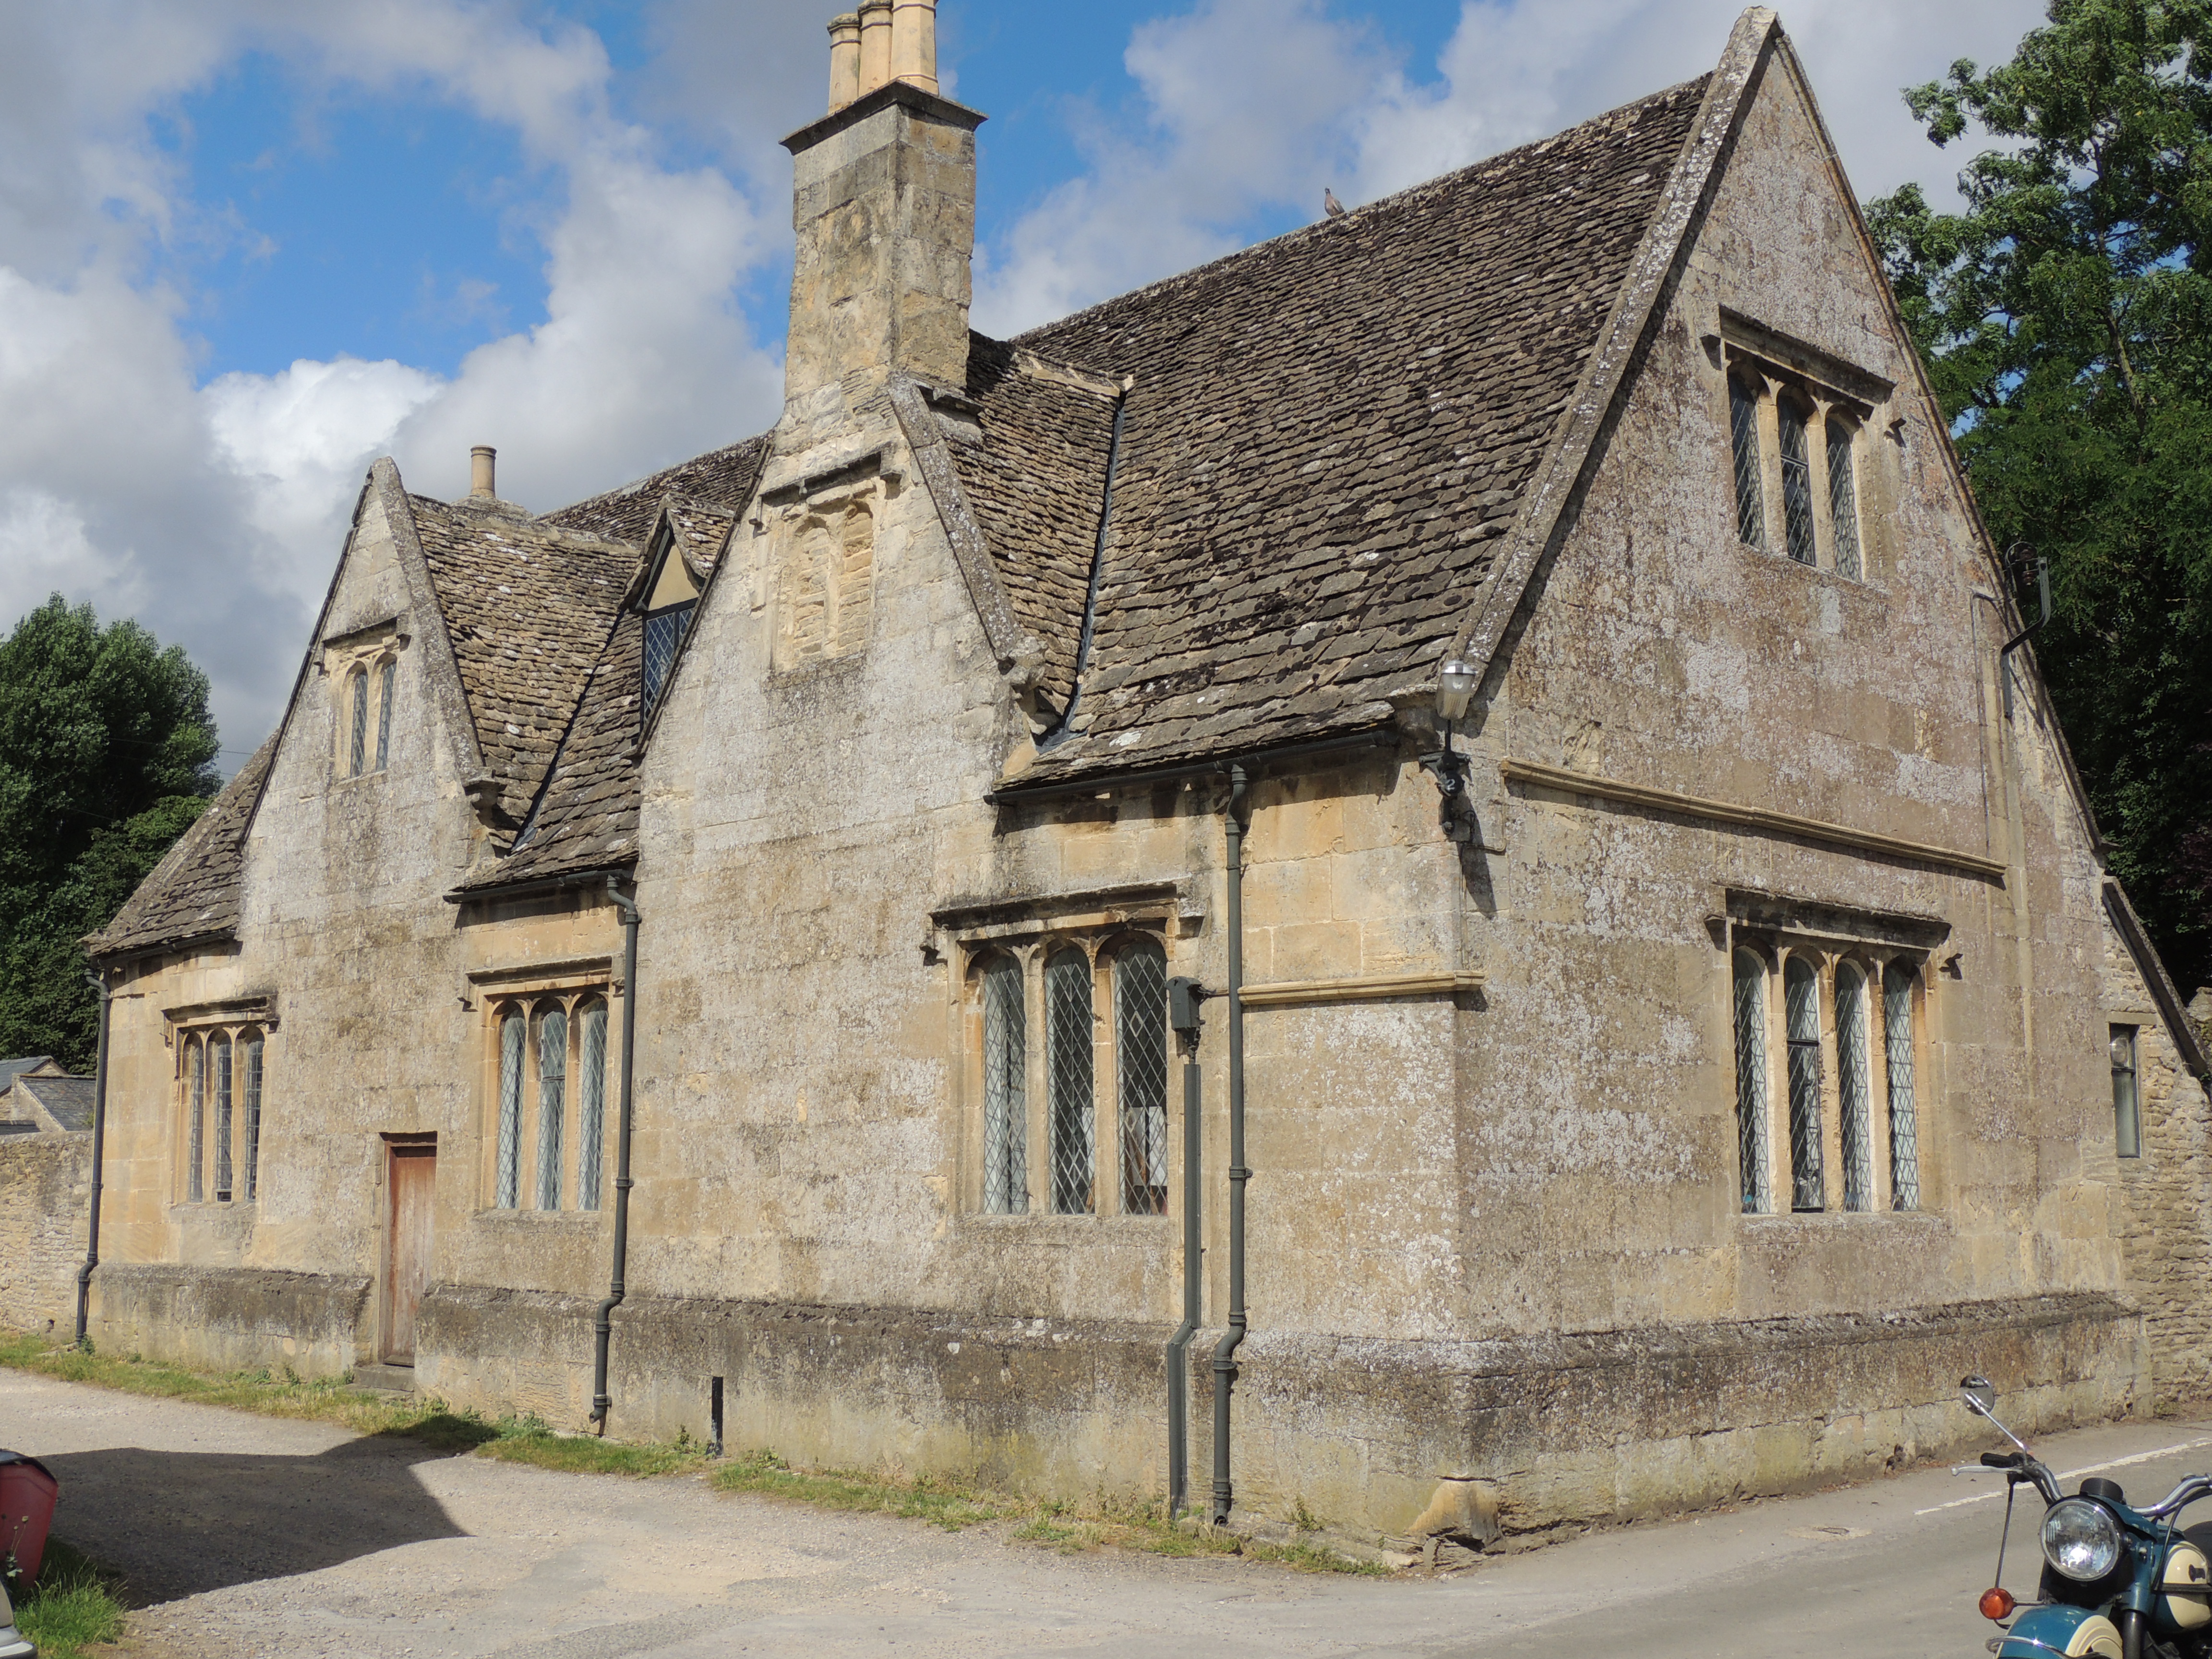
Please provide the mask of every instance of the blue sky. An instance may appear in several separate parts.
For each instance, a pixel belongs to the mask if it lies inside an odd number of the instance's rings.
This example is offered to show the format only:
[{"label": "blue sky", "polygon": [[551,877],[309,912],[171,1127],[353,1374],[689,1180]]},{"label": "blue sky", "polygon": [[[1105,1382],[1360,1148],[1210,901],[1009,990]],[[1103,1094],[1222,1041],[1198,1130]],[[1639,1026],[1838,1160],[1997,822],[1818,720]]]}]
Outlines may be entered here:
[{"label": "blue sky", "polygon": [[[231,763],[279,718],[368,463],[390,453],[416,490],[461,494],[471,443],[499,446],[502,494],[543,511],[763,429],[776,419],[790,258],[789,160],[776,142],[825,107],[828,0],[0,0],[0,623],[57,592],[143,621],[208,668]],[[991,117],[981,135],[975,325],[1009,334],[1316,217],[1324,185],[1358,204],[1709,70],[1738,17],[1738,0],[941,0],[947,90]],[[1898,91],[1966,56],[2002,59],[2042,14],[2042,0],[1802,0],[1782,9],[1863,196],[1915,179],[1942,199],[1964,156],[1936,153],[1903,111]]]}]

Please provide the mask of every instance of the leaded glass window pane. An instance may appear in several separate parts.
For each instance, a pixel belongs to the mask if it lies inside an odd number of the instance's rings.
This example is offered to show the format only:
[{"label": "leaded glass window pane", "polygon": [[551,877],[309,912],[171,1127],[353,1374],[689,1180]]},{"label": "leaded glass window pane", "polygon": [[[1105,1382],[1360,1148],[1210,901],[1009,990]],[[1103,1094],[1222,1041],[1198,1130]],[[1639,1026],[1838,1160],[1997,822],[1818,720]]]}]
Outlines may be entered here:
[{"label": "leaded glass window pane", "polygon": [[358,777],[364,770],[368,716],[368,678],[365,670],[356,669],[350,678],[350,721],[349,764],[349,775]]},{"label": "leaded glass window pane", "polygon": [[1069,948],[1050,957],[1046,970],[1048,1114],[1051,1148],[1051,1209],[1056,1214],[1092,1213],[1095,1202],[1095,1044],[1092,969],[1084,951]]},{"label": "leaded glass window pane", "polygon": [[1844,1169],[1844,1208],[1852,1211],[1870,1211],[1875,1207],[1871,1153],[1871,1100],[1866,986],[1863,973],[1854,964],[1844,963],[1836,970],[1835,992],[1841,1139]]},{"label": "leaded glass window pane", "polygon": [[598,1210],[601,1204],[608,1007],[603,1000],[587,1003],[580,1014],[579,1144],[579,1208],[587,1211]]},{"label": "leaded glass window pane", "polygon": [[1166,960],[1163,946],[1147,939],[1123,950],[1115,963],[1116,1038],[1123,1212],[1131,1214],[1159,1215],[1166,1212],[1168,1178],[1167,1082],[1168,1072]]},{"label": "leaded glass window pane", "polygon": [[233,1201],[233,1043],[228,1036],[219,1036],[210,1044],[210,1060],[213,1086],[213,1115],[215,1135],[215,1200],[221,1204]]},{"label": "leaded glass window pane", "polygon": [[379,772],[388,768],[391,743],[396,680],[396,662],[387,661],[381,665],[380,672],[380,711],[375,766]]},{"label": "leaded glass window pane", "polygon": [[1885,1044],[1889,1100],[1893,1206],[1899,1211],[1917,1210],[1921,1202],[1917,1150],[1912,976],[1893,964],[1885,970],[1883,981]]},{"label": "leaded glass window pane", "polygon": [[1820,1090],[1822,1074],[1817,973],[1803,958],[1792,957],[1784,975],[1792,1170],[1792,1208],[1798,1211],[1819,1211],[1825,1207]]},{"label": "leaded glass window pane", "polygon": [[562,1164],[568,1025],[565,1012],[555,1006],[538,1017],[538,1125],[537,1207],[542,1211],[557,1211],[562,1206],[563,1188]]},{"label": "leaded glass window pane", "polygon": [[1809,565],[1815,563],[1813,497],[1805,415],[1791,398],[1784,397],[1777,400],[1785,526],[1789,555],[1793,560]]},{"label": "leaded glass window pane", "polygon": [[685,635],[696,602],[668,609],[647,617],[644,623],[642,709],[644,717],[649,720],[665,689],[679,647]]},{"label": "leaded glass window pane", "polygon": [[1734,1015],[1741,1203],[1743,1213],[1766,1213],[1771,1207],[1769,1170],[1766,1040],[1765,1028],[1766,984],[1765,968],[1754,953],[1739,951],[1734,957]]},{"label": "leaded glass window pane", "polygon": [[986,966],[982,976],[984,1086],[984,1208],[988,1213],[1025,1213],[1029,1206],[1026,1162],[1026,1016],[1023,972],[1018,962],[1000,957]]},{"label": "leaded glass window pane", "polygon": [[519,1206],[519,1146],[525,1064],[526,1021],[519,1011],[505,1013],[501,1024],[501,1088],[496,1158],[495,1201],[499,1207],[513,1209]]},{"label": "leaded glass window pane", "polygon": [[242,1045],[243,1134],[243,1198],[250,1203],[258,1197],[258,1151],[261,1127],[264,1051],[264,1038],[257,1032],[248,1036]]},{"label": "leaded glass window pane", "polygon": [[1854,580],[1862,579],[1863,572],[1856,495],[1853,428],[1832,415],[1826,422],[1828,473],[1836,565],[1838,574]]},{"label": "leaded glass window pane", "polygon": [[205,1055],[204,1044],[197,1038],[189,1044],[186,1058],[188,1105],[188,1146],[189,1161],[186,1187],[188,1200],[196,1203],[204,1200]]},{"label": "leaded glass window pane", "polygon": [[1729,381],[1731,434],[1739,537],[1744,543],[1757,547],[1764,547],[1764,508],[1757,397],[1748,386],[1732,376]]},{"label": "leaded glass window pane", "polygon": [[2118,1156],[2136,1158],[2142,1155],[2141,1120],[2137,1058],[2138,1054],[2137,1027],[2112,1026],[2110,1042]]}]

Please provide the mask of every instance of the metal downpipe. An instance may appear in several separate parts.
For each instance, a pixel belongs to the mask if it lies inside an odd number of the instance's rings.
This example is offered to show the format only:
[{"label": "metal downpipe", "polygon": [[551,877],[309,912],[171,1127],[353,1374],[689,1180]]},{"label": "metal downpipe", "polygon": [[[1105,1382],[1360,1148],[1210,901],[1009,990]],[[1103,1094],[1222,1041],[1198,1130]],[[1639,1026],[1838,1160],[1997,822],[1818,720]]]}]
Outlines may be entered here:
[{"label": "metal downpipe", "polygon": [[1227,891],[1229,1042],[1229,1327],[1213,1353],[1214,1393],[1212,1521],[1217,1526],[1228,1523],[1234,1494],[1231,1472],[1231,1395],[1239,1371],[1234,1356],[1247,1334],[1244,1278],[1246,1188],[1251,1172],[1246,1166],[1243,1010],[1243,938],[1242,904],[1244,840],[1249,819],[1248,775],[1242,763],[1230,767],[1231,787],[1225,825]]},{"label": "metal downpipe", "polygon": [[105,1120],[107,1089],[112,996],[104,971],[88,973],[86,978],[99,990],[100,1000],[91,1177],[88,1211],[88,1254],[77,1277],[76,1343],[81,1349],[88,1343],[89,1291],[92,1277],[98,1265],[103,1180]]},{"label": "metal downpipe", "polygon": [[609,877],[607,889],[610,898],[623,915],[624,933],[623,1056],[619,1095],[617,1175],[615,1183],[615,1229],[610,1293],[599,1305],[596,1316],[593,1395],[591,1419],[604,1437],[612,1402],[607,1386],[612,1310],[624,1300],[629,1194],[632,1188],[631,1156],[636,1012],[639,993],[637,982],[637,943],[641,916],[634,900],[622,894],[616,878]]},{"label": "metal downpipe", "polygon": [[1183,1052],[1183,1099],[1182,1222],[1183,1249],[1182,1322],[1167,1346],[1170,1519],[1178,1516],[1187,1505],[1188,1494],[1188,1349],[1198,1328],[1202,1294],[1203,1250],[1200,1235],[1201,1077],[1198,1056],[1197,987],[1191,981],[1176,981],[1186,988],[1190,999],[1188,1029],[1177,1025],[1177,1037]]}]

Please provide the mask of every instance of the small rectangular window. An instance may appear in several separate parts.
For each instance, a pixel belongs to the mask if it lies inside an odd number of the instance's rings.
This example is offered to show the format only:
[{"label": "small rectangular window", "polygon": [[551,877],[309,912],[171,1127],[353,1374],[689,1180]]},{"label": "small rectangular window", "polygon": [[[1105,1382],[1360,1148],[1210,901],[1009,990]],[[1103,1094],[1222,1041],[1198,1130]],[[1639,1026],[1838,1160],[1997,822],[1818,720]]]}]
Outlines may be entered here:
[{"label": "small rectangular window", "polygon": [[1758,397],[1741,380],[1731,374],[1729,380],[1731,435],[1737,526],[1741,541],[1753,547],[1765,547],[1763,489]]},{"label": "small rectangular window", "polygon": [[644,623],[641,717],[649,721],[665,690],[679,648],[696,606],[695,602],[678,605],[647,617]]},{"label": "small rectangular window", "polygon": [[2138,1068],[2139,1049],[2139,1027],[2112,1026],[2109,1035],[2118,1156],[2132,1159],[2142,1156],[2141,1111]]}]

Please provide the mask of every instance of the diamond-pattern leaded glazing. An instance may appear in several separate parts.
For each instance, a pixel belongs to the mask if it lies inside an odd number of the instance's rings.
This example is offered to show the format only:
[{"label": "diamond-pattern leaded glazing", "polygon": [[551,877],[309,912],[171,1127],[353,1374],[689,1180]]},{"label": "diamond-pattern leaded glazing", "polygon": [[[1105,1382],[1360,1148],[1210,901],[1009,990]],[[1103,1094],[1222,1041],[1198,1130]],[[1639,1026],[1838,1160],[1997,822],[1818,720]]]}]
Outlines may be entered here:
[{"label": "diamond-pattern leaded glazing", "polygon": [[1739,535],[1743,543],[1758,547],[1765,546],[1763,490],[1759,433],[1758,400],[1754,393],[1740,380],[1731,377],[1729,383],[1731,432]]},{"label": "diamond-pattern leaded glazing", "polygon": [[1768,1146],[1767,1072],[1765,1006],[1766,979],[1765,967],[1753,953],[1739,951],[1734,959],[1734,1004],[1741,1202],[1744,1213],[1766,1213],[1771,1207]]},{"label": "diamond-pattern leaded glazing", "polygon": [[1095,1202],[1095,1044],[1092,969],[1084,951],[1069,948],[1052,956],[1046,968],[1048,1094],[1050,1150],[1051,1210],[1056,1214],[1092,1213]]},{"label": "diamond-pattern leaded glazing", "polygon": [[356,668],[349,677],[350,728],[349,747],[349,776],[361,776],[364,769],[368,723],[368,685],[366,670]]},{"label": "diamond-pattern leaded glazing", "polygon": [[543,1211],[557,1211],[562,1206],[563,1188],[562,1162],[568,1024],[565,1011],[555,1006],[541,1014],[538,1022],[539,1093],[537,1207]]},{"label": "diamond-pattern leaded glazing", "polygon": [[1844,1170],[1844,1208],[1856,1212],[1875,1208],[1871,1152],[1871,1101],[1866,987],[1863,975],[1853,963],[1839,965],[1834,983],[1841,1138]]},{"label": "diamond-pattern leaded glazing", "polygon": [[250,1036],[242,1044],[242,1076],[244,1116],[243,1195],[245,1201],[253,1202],[258,1197],[258,1151],[261,1124],[264,1048],[264,1040],[258,1033]]},{"label": "diamond-pattern leaded glazing", "polygon": [[1792,1208],[1800,1211],[1817,1211],[1825,1208],[1820,1096],[1821,1068],[1818,976],[1811,963],[1793,956],[1784,971],[1792,1170]]},{"label": "diamond-pattern leaded glazing", "polygon": [[501,1072],[495,1200],[499,1207],[514,1209],[519,1206],[519,1143],[525,1063],[526,1022],[520,1012],[510,1012],[502,1018],[501,1034]]},{"label": "diamond-pattern leaded glazing", "polygon": [[1856,580],[1863,576],[1863,562],[1856,502],[1853,428],[1832,414],[1826,423],[1831,514],[1837,573]]},{"label": "diamond-pattern leaded glazing", "polygon": [[994,1214],[1024,1214],[1029,1207],[1026,1158],[1026,1013],[1022,964],[1010,957],[998,957],[987,965],[982,975],[984,1094],[984,1210]]},{"label": "diamond-pattern leaded glazing", "polygon": [[186,1184],[188,1201],[198,1203],[204,1199],[205,1050],[203,1042],[193,1040],[187,1049],[189,1111],[188,1144],[190,1162]]},{"label": "diamond-pattern leaded glazing", "polygon": [[210,1043],[210,1067],[212,1077],[213,1112],[215,1135],[215,1200],[221,1203],[231,1202],[233,1198],[234,1164],[233,1154],[234,1044],[228,1036],[220,1036]]},{"label": "diamond-pattern leaded glazing", "polygon": [[665,687],[696,605],[688,603],[647,617],[644,623],[642,707],[643,717],[650,720]]},{"label": "diamond-pattern leaded glazing", "polygon": [[1885,1043],[1889,1101],[1893,1206],[1899,1211],[1917,1210],[1920,1205],[1911,976],[1894,965],[1886,969],[1883,980]]},{"label": "diamond-pattern leaded glazing", "polygon": [[582,1009],[579,1017],[580,1036],[578,1200],[580,1210],[592,1211],[601,1207],[608,1006],[595,1000]]},{"label": "diamond-pattern leaded glazing", "polygon": [[1115,960],[1115,978],[1117,1022],[1115,1046],[1119,1079],[1119,1126],[1124,1213],[1165,1214],[1168,1187],[1168,1061],[1166,964],[1164,947],[1148,939],[1127,948]]},{"label": "diamond-pattern leaded glazing", "polygon": [[1814,523],[1814,501],[1805,416],[1793,398],[1784,396],[1777,402],[1785,526],[1790,557],[1803,564],[1813,565],[1816,559]]}]

